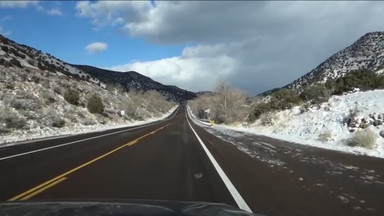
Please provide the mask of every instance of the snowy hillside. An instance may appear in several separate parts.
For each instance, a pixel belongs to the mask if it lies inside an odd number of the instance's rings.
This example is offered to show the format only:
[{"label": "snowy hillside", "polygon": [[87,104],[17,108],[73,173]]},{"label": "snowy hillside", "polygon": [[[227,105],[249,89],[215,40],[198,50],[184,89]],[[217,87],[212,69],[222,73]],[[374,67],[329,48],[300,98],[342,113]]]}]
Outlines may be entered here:
[{"label": "snowy hillside", "polygon": [[284,87],[282,88],[298,89],[304,86],[320,82],[324,82],[330,79],[335,79],[346,74],[347,73],[354,70],[366,69],[374,71],[378,71],[384,68],[384,32],[372,32],[366,34],[360,38],[350,46],[338,52],[319,65],[319,66],[310,72]]},{"label": "snowy hillside", "polygon": [[[0,65],[0,131],[1,143],[10,140],[14,141],[34,137],[43,137],[49,135],[54,135],[67,134],[76,131],[92,130],[96,128],[107,128],[113,126],[132,124],[136,122],[160,117],[174,107],[175,103],[168,101],[161,95],[154,91],[149,91],[145,93],[139,92],[125,92],[118,89],[104,88],[91,82],[33,68],[20,68],[16,66],[6,67]],[[101,102],[101,110],[92,111],[93,106],[100,107]],[[96,97],[101,101],[96,103],[91,99]]]},{"label": "snowy hillside", "polygon": [[[311,107],[306,111],[302,107],[297,106],[289,110],[286,110],[275,113],[266,114],[250,126],[216,126],[218,129],[223,128],[228,128],[263,135],[307,145],[359,154],[364,154],[379,157],[384,157],[384,138],[378,134],[384,129],[384,90],[373,90],[375,91],[357,92],[340,96],[332,96],[328,102],[324,103],[319,106],[315,105]],[[360,147],[353,147],[349,145],[357,131],[372,131],[375,141],[372,149]],[[357,122],[351,125],[351,120]]]},{"label": "snowy hillside", "polygon": [[19,44],[0,35],[0,65],[9,66],[15,66],[20,68],[25,67],[47,71],[59,74],[81,78],[103,86],[106,86],[96,78],[92,77],[83,71],[77,68],[70,65],[65,62],[39,50],[33,48],[28,46]]}]

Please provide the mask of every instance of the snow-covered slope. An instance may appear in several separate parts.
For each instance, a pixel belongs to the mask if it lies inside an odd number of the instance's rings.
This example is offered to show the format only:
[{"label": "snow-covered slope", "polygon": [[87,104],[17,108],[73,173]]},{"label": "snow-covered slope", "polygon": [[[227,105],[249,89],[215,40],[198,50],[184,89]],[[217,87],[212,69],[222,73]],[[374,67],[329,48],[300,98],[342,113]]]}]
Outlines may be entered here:
[{"label": "snow-covered slope", "polygon": [[[16,66],[5,67],[0,64],[0,147],[2,142],[21,140],[29,138],[43,137],[49,135],[54,135],[67,134],[76,131],[92,130],[98,128],[107,128],[112,126],[132,124],[138,121],[143,121],[159,117],[171,109],[176,104],[166,100],[161,94],[154,92],[148,92],[144,93],[136,92],[124,92],[117,89],[106,89],[92,82],[65,76],[54,73],[32,68],[20,68]],[[88,108],[91,96],[96,94],[100,99],[104,107],[102,113],[90,113]],[[69,90],[77,92],[78,96],[77,103],[73,104],[69,103],[65,96]]]},{"label": "snow-covered slope", "polygon": [[[384,89],[364,92],[355,92],[350,94],[339,96],[334,96],[326,103],[316,106],[311,107],[305,112],[302,107],[295,107],[292,109],[270,114],[261,118],[251,125],[247,126],[216,126],[218,129],[223,128],[229,128],[268,136],[301,144],[342,151],[359,154],[365,154],[371,156],[384,157],[384,138],[379,136],[379,132],[384,129],[383,123],[384,111]],[[360,121],[367,122],[368,129],[374,132],[376,139],[376,144],[373,149],[369,149],[361,147],[351,147],[347,145],[348,141],[354,136],[356,130],[364,130],[360,128],[354,128],[348,127],[348,121],[352,110],[355,114],[354,118]],[[372,125],[376,118],[380,120],[377,126]]]},{"label": "snow-covered slope", "polygon": [[105,86],[104,84],[100,82],[97,78],[92,77],[80,69],[76,68],[65,62],[49,54],[25,45],[22,45],[0,35],[0,65],[8,66],[12,65],[20,68],[24,67],[43,70],[44,71],[48,71],[54,73],[75,77],[91,81],[91,82]]},{"label": "snow-covered slope", "polygon": [[282,88],[299,89],[304,86],[320,82],[324,82],[330,79],[335,79],[344,75],[349,72],[354,70],[365,69],[382,72],[384,64],[384,32],[373,32],[365,34],[350,46],[336,53],[323,62],[316,68],[310,72]]}]

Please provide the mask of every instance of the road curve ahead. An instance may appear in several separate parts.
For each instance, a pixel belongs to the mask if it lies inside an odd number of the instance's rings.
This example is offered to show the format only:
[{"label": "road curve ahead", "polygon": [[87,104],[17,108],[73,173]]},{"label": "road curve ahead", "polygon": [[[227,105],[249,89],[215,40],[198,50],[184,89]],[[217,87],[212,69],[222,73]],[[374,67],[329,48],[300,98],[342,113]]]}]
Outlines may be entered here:
[{"label": "road curve ahead", "polygon": [[235,206],[239,197],[233,197],[233,191],[228,191],[228,182],[224,182],[210,159],[193,132],[186,118],[185,108],[181,107],[172,118],[149,126],[116,130],[74,137],[55,139],[0,149],[0,200],[5,201],[48,200],[90,200],[101,199],[105,200],[138,199],[192,201],[203,201],[229,204]]}]

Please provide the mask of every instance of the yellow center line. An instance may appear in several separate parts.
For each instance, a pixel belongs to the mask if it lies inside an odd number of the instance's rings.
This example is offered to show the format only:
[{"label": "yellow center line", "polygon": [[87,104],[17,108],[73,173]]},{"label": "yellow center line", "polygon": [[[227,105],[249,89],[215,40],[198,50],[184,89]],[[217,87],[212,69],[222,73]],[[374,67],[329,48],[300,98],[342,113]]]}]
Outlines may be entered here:
[{"label": "yellow center line", "polygon": [[53,183],[63,178],[65,178],[70,174],[95,162],[119,150],[128,146],[131,146],[135,144],[140,140],[148,136],[153,134],[162,129],[163,129],[171,124],[172,123],[169,123],[164,126],[156,129],[138,138],[127,143],[108,152],[94,159],[87,162],[68,171],[43,183],[33,188],[13,197],[7,200],[8,201],[15,201],[23,197],[22,201],[24,199],[26,195],[36,193],[34,192],[41,191],[37,193],[39,193],[55,185]]},{"label": "yellow center line", "polygon": [[135,140],[130,142],[129,141],[128,146],[131,146],[137,143],[138,141],[139,140]]},{"label": "yellow center line", "polygon": [[20,199],[22,201],[23,201],[27,200],[36,195],[54,186],[67,179],[67,177],[65,177],[58,179],[59,180],[53,182],[49,184],[44,187],[43,187],[38,190],[37,190],[34,192]]}]

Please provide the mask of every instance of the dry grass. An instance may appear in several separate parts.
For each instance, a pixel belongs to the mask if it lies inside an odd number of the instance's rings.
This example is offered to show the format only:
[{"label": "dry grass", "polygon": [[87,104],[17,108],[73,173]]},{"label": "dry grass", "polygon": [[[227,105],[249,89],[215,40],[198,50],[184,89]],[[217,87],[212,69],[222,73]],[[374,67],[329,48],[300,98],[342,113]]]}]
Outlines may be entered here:
[{"label": "dry grass", "polygon": [[350,139],[349,139],[347,144],[350,146],[355,147],[355,146],[360,147],[368,148],[370,149],[374,148],[376,144],[377,136],[374,132],[369,129],[364,129],[366,130],[359,130],[355,132],[354,136]]}]

